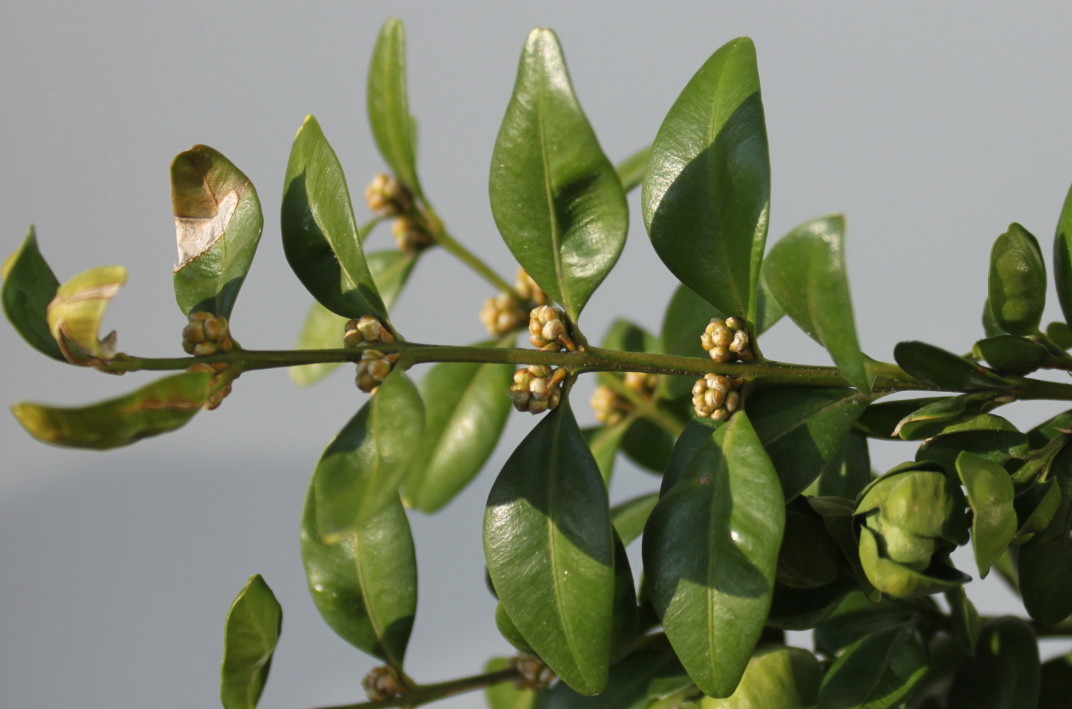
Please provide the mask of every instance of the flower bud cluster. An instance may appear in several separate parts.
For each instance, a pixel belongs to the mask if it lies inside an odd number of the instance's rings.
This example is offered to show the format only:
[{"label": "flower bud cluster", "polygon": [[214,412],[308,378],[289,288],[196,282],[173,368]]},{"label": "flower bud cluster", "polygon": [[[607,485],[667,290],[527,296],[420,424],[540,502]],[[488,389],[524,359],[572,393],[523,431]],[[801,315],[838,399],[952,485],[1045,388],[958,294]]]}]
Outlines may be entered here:
[{"label": "flower bud cluster", "polygon": [[547,689],[556,676],[554,672],[541,660],[529,655],[523,654],[510,658],[508,666],[516,670],[521,677],[515,683],[516,688],[524,690],[543,691]]},{"label": "flower bud cluster", "polygon": [[183,341],[183,348],[186,353],[196,356],[207,356],[215,354],[228,352],[234,349],[236,345],[230,335],[228,322],[227,318],[203,311],[196,311],[188,314],[188,322],[182,331]]},{"label": "flower bud cluster", "polygon": [[[217,388],[210,395],[202,405],[202,409],[211,410],[218,408],[224,399],[231,393],[233,379],[238,377],[231,377],[224,385]],[[226,363],[213,363],[198,362],[186,368],[188,372],[193,372],[209,373],[217,376],[231,367]]]},{"label": "flower bud cluster", "polygon": [[554,370],[550,367],[542,365],[531,365],[517,369],[514,375],[514,383],[509,390],[509,396],[515,408],[519,411],[527,411],[535,415],[557,407],[560,402],[562,392],[560,384],[566,377],[566,372],[562,369]]},{"label": "flower bud cluster", "polygon": [[544,351],[557,352],[564,349],[574,351],[576,347],[570,335],[564,312],[549,305],[543,305],[533,308],[529,315],[529,324],[530,342],[536,348]]},{"label": "flower bud cluster", "polygon": [[658,375],[654,373],[636,372],[626,372],[623,380],[626,387],[630,388],[644,398],[649,399],[653,397],[658,383]]},{"label": "flower bud cluster", "polygon": [[367,349],[362,352],[361,360],[357,364],[357,373],[355,379],[355,383],[360,390],[373,395],[386,378],[400,357],[398,353],[386,354],[380,351],[372,349]]},{"label": "flower bud cluster", "polygon": [[697,380],[692,389],[692,402],[697,416],[708,418],[717,421],[725,421],[736,411],[740,408],[741,398],[739,390],[743,383],[742,378],[708,373],[701,379]]},{"label": "flower bud cluster", "polygon": [[751,362],[754,357],[746,325],[741,318],[731,317],[724,320],[720,318],[712,318],[701,336],[701,345],[708,353],[712,360],[722,363],[738,361]]},{"label": "flower bud cluster", "polygon": [[614,426],[622,422],[632,408],[631,404],[612,389],[605,385],[598,385],[593,393],[590,404],[597,420],[609,426]]},{"label": "flower bud cluster", "polygon": [[407,253],[416,253],[426,249],[434,244],[434,240],[425,227],[409,216],[400,216],[392,222],[391,230],[397,245],[400,250]]},{"label": "flower bud cluster", "polygon": [[[513,293],[504,291],[486,300],[480,313],[480,319],[489,333],[496,337],[501,337],[522,328],[528,319],[528,312],[524,304],[518,302]],[[529,308],[548,304],[549,300],[545,293],[523,269],[519,267],[514,285],[515,293],[529,303]]]},{"label": "flower bud cluster", "polygon": [[394,216],[409,213],[413,208],[413,198],[408,188],[394,178],[384,173],[375,175],[365,191],[365,199],[371,211],[375,214],[383,216]]},{"label": "flower bud cluster", "polygon": [[519,268],[515,279],[514,288],[518,295],[525,299],[530,301],[536,306],[549,304],[549,299],[546,294],[535,281],[523,268]]},{"label": "flower bud cluster", "polygon": [[369,699],[374,702],[385,701],[406,694],[408,688],[394,668],[386,665],[373,668],[362,680],[362,685]]},{"label": "flower bud cluster", "polygon": [[350,320],[346,323],[343,342],[345,347],[351,348],[366,344],[391,343],[395,341],[394,337],[381,321],[371,315],[364,315],[359,318]]}]

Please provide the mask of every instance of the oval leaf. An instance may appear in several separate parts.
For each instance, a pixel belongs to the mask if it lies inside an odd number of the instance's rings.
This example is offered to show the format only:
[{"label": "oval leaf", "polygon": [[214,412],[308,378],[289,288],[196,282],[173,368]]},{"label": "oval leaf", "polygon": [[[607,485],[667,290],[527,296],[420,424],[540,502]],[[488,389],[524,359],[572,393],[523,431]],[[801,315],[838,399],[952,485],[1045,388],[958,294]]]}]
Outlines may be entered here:
[{"label": "oval leaf", "polygon": [[963,451],[956,459],[955,468],[964,487],[968,502],[973,512],[971,528],[971,537],[976,562],[981,577],[985,577],[991,566],[1005,551],[1015,535],[1017,528],[1016,512],[1013,506],[1014,486],[1008,473],[1000,464]]},{"label": "oval leaf", "polygon": [[[512,681],[503,681],[489,686],[483,691],[489,709],[535,709],[538,693],[532,689],[521,689]],[[497,657],[490,660],[484,667],[485,673],[490,673],[504,671],[511,667],[511,661],[504,657]]]},{"label": "oval leaf", "polygon": [[709,696],[726,697],[734,692],[763,629],[771,601],[776,563],[784,524],[784,503],[776,472],[747,416],[739,411],[727,423],[717,428],[690,458],[680,478],[656,505],[644,530],[643,553],[645,574],[654,608],[675,651],[693,681]]},{"label": "oval leaf", "polygon": [[837,659],[827,672],[820,689],[818,709],[883,709],[896,706],[911,695],[912,691],[928,671],[928,658],[926,649],[914,628],[910,626],[900,626],[865,636],[848,647]]},{"label": "oval leaf", "polygon": [[396,178],[418,196],[423,195],[416,171],[416,124],[408,108],[404,26],[401,20],[389,17],[382,26],[372,55],[367,82],[367,112],[372,133],[379,152],[393,172]]},{"label": "oval leaf", "polygon": [[1072,324],[1072,187],[1070,187],[1062,207],[1058,220],[1054,243],[1054,278],[1059,302],[1066,321]]},{"label": "oval leaf", "polygon": [[1020,591],[1028,614],[1035,620],[1050,625],[1056,625],[1072,614],[1072,447],[1065,446],[1052,462],[1051,475],[1060,487],[1060,505],[1048,526],[1019,548],[1017,564]]},{"label": "oval leaf", "polygon": [[913,377],[933,386],[959,391],[1008,387],[1010,382],[978,364],[941,348],[919,341],[899,342],[894,349],[894,356],[898,365]]},{"label": "oval leaf", "polygon": [[1000,335],[977,341],[973,350],[992,367],[999,372],[1017,375],[1023,375],[1043,367],[1052,358],[1049,352],[1042,344],[1030,339],[1009,335]]},{"label": "oval leaf", "polygon": [[513,383],[514,367],[509,365],[482,363],[440,363],[430,369],[419,384],[425,406],[426,426],[415,456],[402,488],[403,499],[408,506],[426,513],[435,512],[455,497],[478,473],[493,451],[502,433],[511,405],[505,393]]},{"label": "oval leaf", "polygon": [[750,660],[737,690],[729,697],[722,699],[706,698],[701,705],[702,709],[757,709],[763,707],[783,709],[808,709],[815,706],[823,673],[818,660],[811,652],[795,647],[774,646],[757,651]]},{"label": "oval leaf", "polygon": [[323,453],[314,472],[314,490],[319,532],[322,538],[329,543],[370,521],[398,496],[397,490],[418,450],[424,425],[424,411],[422,401],[417,389],[404,373],[398,371],[391,373],[372,397],[344,427]]},{"label": "oval leaf", "polygon": [[60,284],[38,249],[35,231],[31,226],[22,246],[5,261],[2,273],[3,284],[0,295],[5,313],[17,332],[34,348],[46,355],[60,361],[66,361],[50,331],[47,319],[47,307],[54,297]]},{"label": "oval leaf", "polygon": [[1020,225],[1013,222],[1007,231],[996,239],[991,252],[988,285],[988,301],[997,325],[1006,332],[1013,335],[1031,335],[1037,332],[1045,304],[1046,271],[1037,239]]},{"label": "oval leaf", "polygon": [[281,214],[281,228],[285,255],[295,273],[312,295],[328,309],[350,319],[370,314],[387,323],[387,311],[374,282],[363,252],[342,167],[314,117],[308,116],[295,137],[287,168]]},{"label": "oval leaf", "polygon": [[957,672],[949,694],[949,707],[970,707],[974,709],[1006,709],[1016,707],[1035,708],[1038,700],[1040,680],[1040,666],[1037,640],[1029,625],[1019,618],[1007,616],[990,620],[983,626],[974,657],[966,661]]},{"label": "oval leaf", "polygon": [[484,546],[489,574],[502,605],[522,636],[561,679],[580,694],[592,695],[606,687],[611,645],[612,611],[615,584],[614,543],[604,482],[568,406],[564,404],[543,418],[510,457],[491,489],[484,518]]},{"label": "oval leaf", "polygon": [[[577,693],[561,682],[547,692],[541,694],[535,705],[536,709],[651,709],[652,688],[660,681],[681,673],[681,667],[671,653],[642,650],[616,664],[611,669],[607,690],[596,697],[587,697]],[[656,708],[664,705],[655,703]]]},{"label": "oval leaf", "polygon": [[851,384],[864,391],[870,391],[872,380],[865,367],[865,358],[859,348],[845,268],[844,249],[844,216],[833,215],[809,222],[796,228],[776,243],[764,263],[766,280],[773,294],[789,315],[804,331],[827,348],[836,365]]},{"label": "oval leaf", "polygon": [[126,269],[120,265],[90,269],[72,278],[58,288],[46,311],[49,330],[63,355],[70,363],[86,366],[93,366],[114,356],[116,336],[114,331],[99,339],[100,324],[108,304],[126,281]]},{"label": "oval leaf", "polygon": [[757,317],[757,287],[768,225],[770,190],[770,172],[767,141],[754,44],[747,38],[736,38],[716,51],[686,85],[665,118],[654,141],[642,193],[643,217],[653,246],[664,263],[677,278],[727,315],[743,316],[753,324]]},{"label": "oval leaf", "polygon": [[221,673],[221,701],[225,709],[255,709],[268,676],[273,654],[279,639],[282,619],[282,609],[273,593],[259,574],[250,579],[231,605],[225,626],[224,651]]},{"label": "oval leaf", "polygon": [[322,617],[335,633],[354,646],[397,667],[401,667],[414,619],[417,599],[417,567],[411,531],[406,514],[397,496],[388,502],[379,513],[364,523],[336,532],[332,543],[325,541],[318,528],[317,483],[315,473],[305,502],[301,530],[301,553],[311,596]]},{"label": "oval leaf", "polygon": [[624,544],[628,545],[640,536],[650,514],[658,500],[658,493],[650,493],[629,499],[614,506],[610,509],[611,519],[616,531]]},{"label": "oval leaf", "polygon": [[13,405],[12,411],[19,422],[32,436],[46,443],[76,448],[109,449],[132,444],[144,438],[172,431],[186,424],[200,409],[212,392],[214,375],[210,373],[182,373],[164,378],[124,396],[81,408],[56,408],[28,402]]},{"label": "oval leaf", "polygon": [[252,261],[262,232],[263,217],[257,193],[249,179],[222,154],[207,146],[198,145],[176,156],[171,166],[172,199],[178,256],[173,278],[177,302],[184,315],[200,310],[229,318],[237,296]]},{"label": "oval leaf", "polygon": [[491,208],[498,229],[519,263],[550,297],[562,304],[574,322],[592,293],[616,262],[626,238],[628,215],[623,188],[612,165],[605,156],[574,95],[558,40],[551,30],[539,28],[530,33],[522,53],[514,91],[495,142],[490,178]]}]

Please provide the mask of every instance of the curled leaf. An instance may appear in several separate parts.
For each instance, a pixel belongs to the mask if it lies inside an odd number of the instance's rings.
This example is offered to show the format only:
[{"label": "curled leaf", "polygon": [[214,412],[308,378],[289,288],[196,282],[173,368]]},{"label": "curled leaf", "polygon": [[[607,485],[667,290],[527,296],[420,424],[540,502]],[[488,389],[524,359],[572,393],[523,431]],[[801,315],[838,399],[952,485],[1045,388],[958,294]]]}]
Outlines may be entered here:
[{"label": "curled leaf", "polygon": [[46,314],[49,330],[63,355],[71,363],[83,366],[93,366],[114,357],[116,336],[114,331],[99,339],[100,324],[108,304],[125,282],[126,270],[121,266],[93,268],[72,278],[58,288],[47,308]]},{"label": "curled leaf", "polygon": [[35,231],[32,226],[23,243],[17,251],[10,256],[4,264],[2,272],[3,283],[0,295],[5,313],[12,324],[22,337],[34,348],[52,358],[61,361],[65,359],[50,331],[46,313],[48,305],[53,299],[60,284],[38,249]]}]

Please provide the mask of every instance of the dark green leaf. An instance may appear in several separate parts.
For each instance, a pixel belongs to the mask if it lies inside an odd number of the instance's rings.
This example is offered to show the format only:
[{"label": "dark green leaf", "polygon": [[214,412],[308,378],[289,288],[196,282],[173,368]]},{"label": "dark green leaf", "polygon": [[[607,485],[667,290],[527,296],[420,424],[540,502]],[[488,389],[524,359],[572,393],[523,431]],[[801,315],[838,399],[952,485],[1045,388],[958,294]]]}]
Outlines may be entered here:
[{"label": "dark green leaf", "polygon": [[81,408],[56,408],[23,401],[12,407],[12,412],[24,428],[37,439],[55,445],[80,448],[109,449],[132,444],[144,438],[172,431],[184,425],[199,411],[212,391],[213,375],[204,373],[182,373],[161,379],[124,396]]},{"label": "dark green leaf", "polygon": [[1059,302],[1067,323],[1072,321],[1072,187],[1067,194],[1058,219],[1054,243],[1054,279]]},{"label": "dark green leaf", "polygon": [[654,141],[642,195],[643,217],[656,252],[675,276],[725,314],[742,316],[754,324],[758,310],[756,293],[768,224],[770,192],[770,172],[767,142],[754,44],[747,38],[737,38],[716,51],[686,85],[665,118]]},{"label": "dark green leaf", "polygon": [[766,269],[761,269],[758,291],[758,310],[756,328],[757,334],[762,334],[779,321],[786,313],[785,309],[777,299],[770,288],[766,274]]},{"label": "dark green leaf", "polygon": [[854,587],[850,581],[839,581],[827,585],[809,589],[794,588],[778,583],[774,587],[771,609],[767,621],[767,627],[785,630],[809,630],[815,627],[833,612],[841,601]]},{"label": "dark green leaf", "polygon": [[802,510],[795,510],[792,502],[786,513],[785,528],[778,556],[776,579],[780,584],[795,588],[808,589],[831,584],[837,579],[843,562],[840,550],[836,543],[830,536],[821,518],[805,504]]},{"label": "dark green leaf", "polygon": [[298,132],[293,144],[286,172],[281,226],[285,256],[295,273],[312,295],[328,309],[350,319],[369,314],[387,323],[387,313],[363,253],[342,167],[314,117],[309,115]]},{"label": "dark green leaf", "polygon": [[923,398],[905,399],[871,404],[867,406],[855,424],[854,429],[867,437],[884,439],[896,437],[895,430],[899,422],[907,416],[933,403],[945,400],[948,397],[921,397]]},{"label": "dark green leaf", "polygon": [[621,450],[635,463],[646,470],[659,474],[664,470],[668,459],[675,444],[675,437],[665,429],[649,420],[642,418],[636,418],[627,428],[622,441]]},{"label": "dark green leaf", "polygon": [[621,442],[622,437],[628,427],[624,421],[616,426],[595,426],[582,429],[582,434],[598,466],[605,483],[608,485],[613,473],[614,465]]},{"label": "dark green leaf", "polygon": [[769,387],[757,389],[746,398],[745,407],[778,473],[786,499],[791,499],[809,486],[836,457],[854,423],[872,397],[864,392],[835,388],[795,387]]},{"label": "dark green leaf", "polygon": [[420,382],[420,390],[425,406],[425,430],[402,487],[403,497],[407,505],[426,513],[435,512],[455,497],[480,470],[493,451],[501,435],[511,408],[506,392],[513,382],[514,367],[510,365],[483,363],[441,363],[432,367]]},{"label": "dark green leaf", "polygon": [[557,38],[551,30],[539,28],[531,32],[523,49],[514,90],[496,140],[492,161],[490,187],[492,213],[499,230],[516,260],[552,299],[562,304],[574,322],[592,293],[616,262],[627,235],[628,213],[621,181],[601,148],[574,95]]},{"label": "dark green leaf", "polygon": [[[506,681],[488,686],[484,693],[489,709],[533,709],[536,705],[538,694],[535,690],[518,688],[514,682]],[[503,657],[495,657],[485,665],[484,672],[489,673],[502,671],[510,668],[510,660]]]},{"label": "dark green leaf", "polygon": [[313,481],[319,535],[329,543],[370,521],[398,496],[397,490],[418,450],[424,426],[424,407],[417,389],[403,372],[392,372],[371,398],[344,427],[322,454],[314,474]]},{"label": "dark green leaf", "polygon": [[1046,329],[1046,336],[1055,344],[1059,347],[1065,350],[1072,348],[1072,327],[1065,323],[1061,322],[1051,322]]},{"label": "dark green leaf", "polygon": [[723,699],[705,699],[702,705],[704,709],[757,709],[761,707],[776,707],[780,709],[809,709],[815,706],[822,677],[822,671],[818,659],[810,652],[796,647],[774,646],[758,650],[752,657],[737,689],[731,696]]},{"label": "dark green leaf", "polygon": [[978,364],[933,345],[917,341],[898,342],[894,350],[894,356],[897,363],[908,373],[921,381],[937,387],[958,391],[1001,388],[1009,386],[1010,382]]},{"label": "dark green leaf", "polygon": [[696,453],[710,444],[710,438],[712,433],[723,424],[713,421],[708,418],[694,418],[686,425],[675,444],[665,470],[660,490],[660,496],[665,495],[677,482],[684,474],[692,458]]},{"label": "dark green leaf", "polygon": [[1003,421],[1009,428],[993,428],[980,426],[979,428],[959,430],[957,423],[946,428],[947,432],[928,439],[917,450],[916,459],[934,461],[947,470],[954,470],[956,457],[962,452],[966,451],[996,463],[1003,464],[1012,458],[1024,458],[1029,450],[1027,435],[1016,430],[1010,423],[998,416],[984,414],[968,420],[965,424],[982,424],[990,420]]},{"label": "dark green leaf", "polygon": [[1011,335],[1000,335],[978,341],[974,348],[980,358],[986,360],[988,364],[998,372],[1016,375],[1023,375],[1041,368],[1051,356],[1044,346],[1030,339]]},{"label": "dark green leaf", "polygon": [[867,636],[849,646],[837,659],[824,677],[819,694],[818,709],[884,709],[897,706],[911,695],[914,688],[927,672],[928,659],[926,649],[914,628],[903,625]]},{"label": "dark green leaf", "polygon": [[903,627],[911,621],[916,611],[912,606],[887,599],[871,601],[863,593],[854,592],[847,595],[834,612],[817,627],[815,637],[817,650],[828,655],[835,655],[843,649],[863,639],[891,629]]},{"label": "dark green leaf", "polygon": [[22,246],[6,260],[0,273],[3,283],[0,293],[5,314],[16,330],[31,346],[46,355],[60,361],[66,361],[50,331],[46,315],[47,307],[54,297],[60,284],[38,249],[35,231],[31,226]]},{"label": "dark green leaf", "polygon": [[100,325],[108,305],[126,280],[126,269],[121,266],[91,268],[71,278],[58,288],[46,311],[46,317],[49,329],[63,356],[71,363],[84,366],[93,366],[101,361],[114,358],[116,337],[114,330],[102,339],[99,335]]},{"label": "dark green leaf", "polygon": [[819,514],[830,536],[840,548],[843,556],[851,568],[857,587],[872,601],[878,601],[881,595],[869,582],[860,560],[858,549],[858,538],[854,516],[855,502],[851,499],[827,496],[812,496],[805,498],[809,506]]},{"label": "dark green leaf", "polygon": [[279,639],[282,620],[282,610],[274,594],[260,575],[253,575],[233,602],[228,613],[225,629],[223,660],[221,670],[221,701],[225,709],[255,709],[268,676],[273,654]]},{"label": "dark green leaf", "polygon": [[970,656],[975,654],[982,627],[979,614],[962,587],[958,586],[945,592],[945,597],[950,609],[950,617],[952,622],[954,633],[964,652]]},{"label": "dark green leaf", "polygon": [[1007,232],[997,238],[991,252],[988,285],[988,299],[992,313],[998,326],[1011,335],[1031,335],[1037,333],[1045,303],[1046,270],[1038,243],[1034,236],[1020,225],[1013,222]]},{"label": "dark green leaf", "polygon": [[840,449],[824,468],[819,478],[812,483],[802,494],[806,495],[816,495],[832,497],[853,498],[870,482],[872,475],[867,439],[865,436],[850,432],[845,438]]},{"label": "dark green leaf", "polygon": [[1056,483],[1060,486],[1061,502],[1049,525],[1020,547],[1017,561],[1020,589],[1027,612],[1034,619],[1050,625],[1057,624],[1072,614],[1072,448],[1064,447],[1053,462],[1051,473]]},{"label": "dark green leaf", "polygon": [[611,508],[610,513],[612,522],[623,543],[627,545],[640,536],[651,512],[658,500],[658,493],[649,493],[625,501]]},{"label": "dark green leaf", "polygon": [[310,593],[319,612],[329,627],[350,644],[397,667],[401,667],[414,619],[417,588],[417,567],[412,537],[406,514],[397,495],[366,522],[335,531],[332,543],[325,540],[318,527],[317,482],[315,473],[304,506],[301,530],[301,553]]},{"label": "dark green leaf", "polygon": [[409,112],[407,87],[404,26],[401,20],[390,18],[383,24],[372,55],[367,82],[367,112],[373,136],[380,153],[393,172],[396,178],[418,196],[423,195],[416,169],[416,124]]},{"label": "dark green leaf", "polygon": [[[694,291],[685,285],[679,285],[675,290],[665,310],[660,331],[662,350],[668,355],[703,357],[707,355],[701,346],[700,337],[711,319],[727,317]],[[695,378],[683,376],[663,376],[661,380],[662,396],[669,398],[676,398],[690,394]]]},{"label": "dark green leaf", "polygon": [[634,645],[638,639],[638,633],[640,629],[637,596],[629,560],[624,544],[615,530],[614,535],[614,591],[612,613],[611,653],[610,660],[613,664],[622,659]]},{"label": "dark green leaf", "polygon": [[586,445],[566,401],[542,419],[509,458],[491,490],[484,518],[484,546],[488,569],[496,591],[508,615],[527,642],[564,682],[581,694],[596,694],[606,686],[610,654],[615,573],[613,532],[609,516],[606,492],[600,472]]},{"label": "dark green leaf", "polygon": [[628,193],[640,185],[643,179],[651,153],[651,146],[646,146],[626,158],[615,167],[624,191]]},{"label": "dark green leaf", "polygon": [[263,217],[257,193],[249,179],[221,153],[207,146],[197,145],[175,157],[171,166],[172,200],[178,250],[178,262],[174,274],[174,285],[177,302],[183,313],[205,311],[229,318],[238,293],[252,261],[262,232]]},{"label": "dark green leaf", "polygon": [[859,349],[845,269],[844,245],[844,216],[832,215],[806,223],[796,228],[776,243],[764,263],[764,272],[771,291],[789,315],[804,331],[826,347],[845,378],[854,386],[869,392],[873,377],[865,370],[865,357]]},{"label": "dark green leaf", "polygon": [[1013,507],[1014,490],[1012,481],[1006,470],[1000,464],[963,451],[956,459],[956,471],[964,487],[968,502],[973,512],[971,528],[971,537],[976,562],[981,577],[985,577],[991,566],[1004,552],[1015,535],[1017,527],[1016,513]]},{"label": "dark green leaf", "polygon": [[1043,483],[1035,483],[1018,495],[1014,500],[1018,520],[1022,520],[1013,543],[1020,545],[1027,543],[1038,533],[1044,531],[1050,524],[1061,506],[1061,488],[1053,479]]},{"label": "dark green leaf", "polygon": [[1041,665],[1039,698],[1037,706],[1041,709],[1049,707],[1058,707],[1072,695],[1072,652],[1050,659]]},{"label": "dark green leaf", "polygon": [[939,435],[949,429],[977,417],[993,405],[993,395],[988,392],[973,393],[940,398],[908,414],[898,422],[893,432],[903,440],[918,440]]},{"label": "dark green leaf", "polygon": [[725,697],[733,693],[762,631],[770,605],[776,564],[784,521],[784,504],[775,470],[746,414],[739,411],[727,423],[717,428],[689,459],[679,480],[662,496],[645,527],[643,548],[644,566],[652,601],[673,648],[694,682],[708,695]]},{"label": "dark green leaf", "polygon": [[1020,619],[1007,616],[991,620],[984,624],[974,657],[965,662],[957,673],[949,694],[949,706],[976,709],[1009,709],[1015,707],[1033,708],[1037,706],[1040,680],[1040,667],[1037,641],[1029,626]]},{"label": "dark green leaf", "polygon": [[641,650],[611,667],[607,691],[598,696],[592,697],[582,696],[561,682],[546,693],[541,694],[535,705],[535,709],[647,709],[650,705],[650,688],[652,683],[681,672],[681,668],[672,653]]}]

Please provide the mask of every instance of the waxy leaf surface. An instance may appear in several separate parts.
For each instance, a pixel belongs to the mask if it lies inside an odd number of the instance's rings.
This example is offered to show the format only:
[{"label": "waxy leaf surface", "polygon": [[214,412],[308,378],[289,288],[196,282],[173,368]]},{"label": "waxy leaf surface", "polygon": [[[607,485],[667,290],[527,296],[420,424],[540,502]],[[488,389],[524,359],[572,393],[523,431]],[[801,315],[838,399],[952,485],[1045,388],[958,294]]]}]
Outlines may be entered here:
[{"label": "waxy leaf surface", "polygon": [[424,426],[424,407],[417,389],[404,373],[397,371],[391,373],[371,398],[344,427],[324,451],[315,471],[313,487],[320,537],[330,543],[374,518],[399,496],[397,490],[418,450]]},{"label": "waxy leaf surface", "polygon": [[1056,288],[1058,299],[1067,324],[1072,322],[1072,187],[1070,187],[1063,204],[1058,220],[1054,242],[1054,260],[1053,267]]},{"label": "waxy leaf surface", "polygon": [[592,293],[616,262],[627,235],[628,213],[623,190],[614,167],[605,156],[574,95],[558,40],[551,30],[539,28],[531,31],[523,50],[514,89],[494,147],[490,179],[491,208],[498,229],[519,263],[552,299],[562,304],[574,322]]},{"label": "waxy leaf surface", "polygon": [[268,676],[273,654],[279,639],[282,619],[282,610],[274,594],[259,574],[250,579],[231,605],[225,625],[224,652],[221,670],[221,702],[225,709],[255,709]]},{"label": "waxy leaf surface", "polygon": [[997,238],[991,252],[988,285],[988,301],[997,325],[1006,332],[1013,335],[1030,335],[1037,332],[1045,304],[1046,272],[1039,245],[1035,237],[1020,225],[1013,222],[1006,233]]},{"label": "waxy leaf surface", "polygon": [[7,259],[0,274],[3,280],[0,296],[6,316],[19,334],[33,347],[47,356],[60,361],[67,361],[50,331],[47,319],[47,307],[54,297],[59,286],[59,282],[39,251],[34,230],[32,226],[20,248]]},{"label": "waxy leaf surface", "polygon": [[198,145],[176,156],[171,166],[172,199],[178,256],[173,279],[177,302],[184,315],[200,310],[229,318],[237,296],[252,261],[262,232],[263,217],[257,193],[249,179],[221,153],[207,146]]},{"label": "waxy leaf surface", "polygon": [[837,659],[827,672],[821,685],[818,705],[819,709],[885,709],[896,706],[906,699],[928,670],[927,650],[912,626],[900,626],[865,636],[848,647]]},{"label": "waxy leaf surface", "polygon": [[72,408],[58,408],[27,402],[14,405],[11,410],[22,426],[37,439],[55,445],[80,448],[109,449],[132,444],[144,438],[175,430],[189,421],[200,409],[212,391],[213,374],[187,372],[163,378],[124,396],[84,407]]},{"label": "waxy leaf surface", "polygon": [[104,316],[107,306],[125,282],[126,270],[121,265],[91,269],[75,276],[60,286],[47,307],[46,314],[49,330],[63,355],[70,362],[77,365],[90,366],[113,357],[115,353],[115,335],[114,331],[103,338],[99,337],[100,324]]},{"label": "waxy leaf surface", "polygon": [[681,673],[681,667],[670,653],[641,650],[611,667],[607,690],[596,697],[587,697],[577,693],[564,684],[559,684],[539,696],[534,709],[647,709],[652,706],[652,688],[658,681]]},{"label": "waxy leaf surface", "polygon": [[784,505],[777,474],[746,414],[740,412],[715,430],[689,458],[680,477],[658,502],[644,530],[643,551],[645,573],[652,602],[670,642],[692,680],[709,696],[724,697],[733,694],[762,632],[771,602],[776,562],[784,524]]},{"label": "waxy leaf surface", "polygon": [[[532,689],[519,689],[514,682],[507,681],[491,685],[485,689],[484,694],[488,709],[534,709],[539,693]],[[510,666],[510,659],[503,657],[496,657],[488,661],[484,668],[485,673],[497,672],[507,670]]]},{"label": "waxy leaf surface", "polygon": [[999,388],[1009,386],[1009,382],[978,364],[936,346],[917,341],[899,342],[894,349],[895,361],[909,374],[928,384],[955,391]]},{"label": "waxy leaf surface", "polygon": [[380,512],[362,524],[338,530],[334,534],[335,542],[327,542],[319,530],[316,496],[317,481],[314,473],[303,511],[301,530],[301,552],[310,593],[320,614],[331,629],[350,644],[397,667],[401,667],[414,619],[417,599],[417,566],[411,531],[403,506],[397,496],[387,502]]},{"label": "waxy leaf surface", "polygon": [[973,512],[971,527],[971,537],[975,558],[981,577],[985,577],[993,563],[1004,553],[1017,531],[1017,518],[1013,503],[1015,493],[1012,481],[1007,471],[1000,464],[963,451],[956,459],[955,465],[957,473],[964,487],[968,502]]},{"label": "waxy leaf surface", "polygon": [[973,709],[1009,709],[1015,707],[1043,707],[1038,702],[1040,679],[1040,668],[1038,642],[1029,625],[1019,618],[1006,616],[993,619],[984,624],[976,648],[975,656],[967,660],[958,670],[949,693],[949,707],[969,707]]},{"label": "waxy leaf surface", "polygon": [[835,364],[850,383],[861,390],[870,391],[871,379],[865,368],[865,358],[860,350],[853,315],[845,267],[844,246],[844,216],[833,215],[812,221],[797,227],[775,244],[764,264],[767,283],[778,301],[793,320],[808,334],[827,348]]},{"label": "waxy leaf surface", "polygon": [[1060,506],[1054,514],[1048,526],[1019,548],[1017,563],[1020,591],[1024,601],[1024,607],[1033,619],[1049,625],[1054,625],[1066,619],[1072,612],[1072,447],[1065,446],[1057,455],[1050,472],[1051,476],[1060,487]]},{"label": "waxy leaf surface", "polygon": [[544,416],[509,458],[491,489],[484,517],[484,547],[489,575],[502,605],[524,639],[549,666],[574,690],[585,695],[600,693],[606,685],[610,659],[615,579],[614,543],[604,482],[565,400],[557,409]]},{"label": "waxy leaf surface", "polygon": [[692,77],[667,114],[654,141],[642,192],[643,217],[655,251],[675,276],[725,314],[745,317],[751,324],[757,320],[757,287],[768,224],[770,193],[770,172],[767,141],[754,44],[747,38],[737,38],[718,49]]},{"label": "waxy leaf surface", "polygon": [[816,657],[806,650],[794,647],[774,646],[757,651],[750,660],[739,685],[734,693],[726,698],[704,698],[700,705],[701,709],[759,709],[767,707],[781,709],[809,709],[815,706],[822,674],[822,670]]},{"label": "waxy leaf surface", "polygon": [[328,309],[350,319],[370,314],[387,323],[387,312],[364,256],[342,167],[314,117],[309,115],[296,135],[287,168],[281,214],[281,228],[285,255],[295,273],[312,295]]},{"label": "waxy leaf surface", "polygon": [[416,168],[416,124],[409,112],[407,86],[404,27],[402,21],[395,18],[388,18],[381,29],[372,56],[367,82],[367,111],[372,133],[380,153],[393,172],[396,178],[418,196],[422,194]]}]

